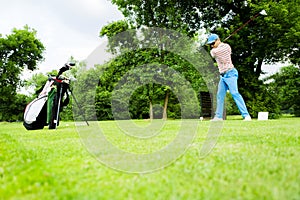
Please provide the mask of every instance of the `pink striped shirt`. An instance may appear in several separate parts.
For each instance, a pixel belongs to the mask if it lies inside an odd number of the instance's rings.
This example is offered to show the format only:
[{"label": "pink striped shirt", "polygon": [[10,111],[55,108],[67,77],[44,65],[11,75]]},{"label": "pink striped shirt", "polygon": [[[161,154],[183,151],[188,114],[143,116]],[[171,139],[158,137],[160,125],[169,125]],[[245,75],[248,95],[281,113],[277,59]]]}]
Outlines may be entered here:
[{"label": "pink striped shirt", "polygon": [[219,47],[214,48],[210,51],[211,55],[211,56],[215,58],[217,62],[219,71],[221,73],[223,73],[235,67],[234,66],[232,63],[231,56],[231,48],[229,44],[225,43],[221,43],[217,46]]}]

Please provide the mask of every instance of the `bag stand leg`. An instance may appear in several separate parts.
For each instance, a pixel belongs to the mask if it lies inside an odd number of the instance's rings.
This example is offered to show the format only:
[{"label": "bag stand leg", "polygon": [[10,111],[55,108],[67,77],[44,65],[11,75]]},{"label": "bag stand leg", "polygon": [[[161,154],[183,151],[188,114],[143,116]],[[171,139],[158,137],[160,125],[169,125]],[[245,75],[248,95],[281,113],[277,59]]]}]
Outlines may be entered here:
[{"label": "bag stand leg", "polygon": [[75,97],[75,96],[70,88],[67,89],[70,91],[70,92],[79,110],[79,111],[82,115],[87,125],[89,126],[89,124],[85,117],[84,113],[82,112],[81,107],[80,107],[78,102],[76,98]]},{"label": "bag stand leg", "polygon": [[59,119],[59,117],[60,107],[62,95],[63,85],[61,85],[59,95],[58,101],[58,105],[57,109],[56,118],[54,122],[55,124],[55,128],[56,130],[58,125]]}]

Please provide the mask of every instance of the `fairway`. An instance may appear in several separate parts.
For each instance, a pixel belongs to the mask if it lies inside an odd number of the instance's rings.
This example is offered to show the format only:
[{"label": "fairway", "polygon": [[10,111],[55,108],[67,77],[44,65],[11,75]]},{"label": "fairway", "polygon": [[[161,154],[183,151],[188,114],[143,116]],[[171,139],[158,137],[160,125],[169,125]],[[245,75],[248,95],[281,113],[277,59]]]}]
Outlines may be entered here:
[{"label": "fairway", "polygon": [[[233,117],[223,122],[223,128],[216,145],[209,155],[202,159],[198,155],[206,136],[207,132],[212,122],[208,121],[198,122],[199,124],[195,138],[183,155],[166,167],[151,173],[128,173],[114,170],[101,163],[89,152],[79,136],[74,122],[62,122],[56,131],[46,129],[34,131],[27,131],[21,123],[0,123],[0,199],[52,199],[132,199],[145,200],[192,199],[198,200],[207,199],[211,200],[228,199],[272,199],[276,200],[291,199],[300,200],[300,118],[288,117],[276,120],[244,122]],[[176,127],[180,126],[180,120],[168,120],[160,134],[150,140],[144,139],[144,145],[125,136],[117,136],[117,129],[114,121],[99,122],[105,131],[108,139],[114,145],[132,152],[147,154],[162,148],[174,139],[176,132]],[[141,121],[135,122],[141,125],[149,122]]]}]

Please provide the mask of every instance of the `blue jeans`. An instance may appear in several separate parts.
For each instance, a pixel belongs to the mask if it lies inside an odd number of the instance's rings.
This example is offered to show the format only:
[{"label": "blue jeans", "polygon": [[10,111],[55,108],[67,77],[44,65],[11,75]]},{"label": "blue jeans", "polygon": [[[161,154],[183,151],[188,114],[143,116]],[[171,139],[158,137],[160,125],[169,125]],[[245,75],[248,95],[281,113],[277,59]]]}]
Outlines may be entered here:
[{"label": "blue jeans", "polygon": [[227,90],[229,90],[241,114],[243,118],[250,115],[249,114],[245,104],[244,100],[240,93],[239,93],[237,84],[238,76],[238,71],[234,68],[225,73],[222,77],[221,75],[218,87],[217,98],[217,102],[216,117],[221,118],[223,118],[224,102],[226,95]]}]

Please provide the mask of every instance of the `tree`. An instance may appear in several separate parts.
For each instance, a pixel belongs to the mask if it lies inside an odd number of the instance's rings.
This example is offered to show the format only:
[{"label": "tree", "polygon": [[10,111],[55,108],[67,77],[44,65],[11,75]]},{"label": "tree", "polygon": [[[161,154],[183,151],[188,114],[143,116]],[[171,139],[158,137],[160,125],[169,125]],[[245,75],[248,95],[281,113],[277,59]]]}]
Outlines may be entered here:
[{"label": "tree", "polygon": [[[127,31],[126,33],[122,33],[129,27],[124,21],[118,21],[102,28],[100,35],[101,36],[107,35],[109,40],[109,50],[113,53],[120,55],[108,65],[107,69],[100,78],[101,92],[105,92],[106,95],[101,95],[110,98],[105,91],[112,92],[113,87],[126,72],[136,67],[152,63],[156,63],[168,66],[183,74],[186,79],[190,81],[195,91],[198,91],[200,87],[207,91],[205,83],[195,68],[186,60],[183,57],[193,58],[193,52],[190,52],[190,48],[196,49],[196,46],[190,47],[191,39],[184,41],[183,42],[178,33],[165,31],[163,29],[159,29],[147,32],[147,28],[145,29],[141,28]],[[165,85],[148,84],[147,86],[143,87],[139,90],[139,95],[144,98],[140,98],[132,97],[135,101],[138,99],[147,102],[150,118],[153,118],[153,108],[154,102],[160,102],[159,104],[163,106],[162,117],[166,120],[169,106],[174,107],[169,103],[169,99],[172,99],[172,94],[169,87]],[[169,51],[164,47],[168,45],[180,52],[181,56]],[[138,38],[137,35],[142,36],[145,38],[141,43]],[[141,115],[137,113],[134,117],[141,116],[145,116],[143,110]],[[180,116],[180,111],[175,114],[169,113],[173,116]],[[157,49],[149,48],[150,45],[158,47]],[[103,86],[108,84],[112,84],[109,87]],[[188,52],[183,50],[188,47]],[[132,51],[128,51],[128,49],[136,49]],[[135,108],[130,110],[134,113]],[[203,65],[203,63],[198,63],[199,65]],[[178,100],[174,102],[178,104]],[[102,102],[105,102],[102,97]],[[111,102],[108,99],[107,102]],[[139,105],[143,105],[140,102]],[[116,34],[121,32],[121,34]],[[137,109],[141,110],[145,109]]]},{"label": "tree", "polygon": [[202,28],[205,28],[210,31],[219,33],[222,38],[224,38],[257,13],[263,9],[267,10],[268,16],[263,18],[257,18],[244,28],[228,41],[234,46],[235,58],[240,58],[243,63],[251,61],[255,63],[252,67],[253,73],[255,69],[256,76],[259,76],[261,72],[261,66],[263,62],[273,62],[282,61],[282,59],[288,59],[296,64],[299,64],[299,47],[298,43],[300,35],[300,27],[299,23],[300,13],[300,0],[291,1],[287,0],[274,1],[266,0],[251,0],[228,1],[212,0],[208,1],[200,0],[133,0],[129,1],[123,0],[112,0],[130,23],[136,27],[143,25],[151,27],[160,27],[172,29],[192,35]]},{"label": "tree", "polygon": [[[45,74],[41,73],[36,74],[32,75],[32,77],[24,81],[25,88],[28,90],[32,89],[33,91],[32,98],[36,98],[42,90],[44,86],[48,79],[48,78]],[[54,74],[57,74],[56,70]]]},{"label": "tree", "polygon": [[[163,83],[171,77],[173,82],[167,84],[176,85],[183,84],[181,79],[175,74],[169,74],[168,68],[162,65],[169,66],[173,69],[179,72],[191,83],[191,87],[197,92],[200,87],[207,89],[202,77],[191,65],[189,62],[170,52],[165,52],[164,62],[160,60],[162,58],[155,56],[159,54],[157,49],[142,49],[127,52],[117,57],[104,65],[98,66],[94,69],[82,73],[78,82],[79,87],[77,92],[79,96],[84,94],[80,100],[82,102],[88,102],[89,106],[94,104],[90,100],[95,100],[95,104],[98,119],[101,120],[113,119],[112,106],[113,99],[112,95],[116,90],[117,84],[125,84],[129,83],[133,84],[126,90],[118,91],[122,98],[116,98],[129,103],[129,107],[131,118],[140,119],[150,118],[160,116],[165,118],[169,117],[176,118],[181,115],[180,110],[177,105],[179,104],[178,100],[168,85]],[[126,111],[127,105],[120,104],[117,108],[119,112],[117,118],[126,118]],[[96,90],[96,95],[94,99],[89,96],[90,92],[87,88],[90,88],[93,83],[89,82],[99,81]],[[195,118],[200,113],[191,112]],[[95,93],[94,88],[91,88],[91,94]],[[192,110],[198,109],[196,105],[195,108],[189,108]],[[160,82],[155,84],[154,79]],[[161,76],[154,77],[157,74],[161,74]],[[134,92],[129,89],[137,89]],[[194,93],[191,92],[186,98]],[[94,77],[98,74],[101,77]],[[158,69],[154,73],[153,69]],[[136,88],[133,86],[141,86]],[[149,80],[154,81],[149,83]],[[124,112],[124,115],[119,114]],[[163,77],[165,74],[167,78]],[[150,79],[146,76],[149,75]]]},{"label": "tree", "polygon": [[281,107],[281,110],[285,112],[289,112],[296,115],[296,116],[300,116],[300,104],[299,106],[300,98],[300,72],[299,67],[298,67],[292,65],[285,67],[284,67],[277,73],[266,79],[272,82],[270,83],[269,84],[269,89],[273,91],[273,93],[278,95],[278,99],[280,103]]},{"label": "tree", "polygon": [[9,122],[18,121],[22,121],[24,112],[24,110],[30,99],[28,96],[21,94],[16,94],[14,97],[13,101],[8,105],[5,108],[5,112],[0,112],[0,121],[4,121],[4,120]]},{"label": "tree", "polygon": [[[210,15],[215,9],[214,8],[213,1],[177,0],[133,0],[129,1],[123,0],[112,0],[112,3],[118,6],[119,9],[131,25],[138,28],[143,25],[150,27],[154,27],[165,28],[174,30],[193,36],[200,28],[203,24],[203,20],[205,17],[199,12],[204,11]],[[208,9],[206,9],[210,6],[208,5],[212,6]]]},{"label": "tree", "polygon": [[30,70],[36,69],[37,63],[43,60],[42,54],[45,49],[42,43],[36,37],[36,31],[32,29],[27,26],[25,26],[23,30],[13,29],[11,34],[4,37],[0,36],[0,58],[1,56],[0,65],[0,92],[1,94],[0,99],[0,103],[1,107],[0,110],[2,118],[0,120],[9,120],[10,113],[14,111],[10,109],[12,104],[14,104],[16,99],[16,93],[17,89],[21,84],[20,75],[22,71],[26,68]]},{"label": "tree", "polygon": [[240,91],[245,99],[249,108],[250,112],[253,117],[257,116],[258,109],[265,109],[272,112],[278,112],[276,107],[269,106],[275,103],[260,102],[262,107],[254,107],[258,99],[272,99],[267,95],[266,88],[262,86],[263,82],[259,78],[262,73],[262,63],[274,63],[280,61],[288,60],[299,66],[299,58],[300,20],[300,0],[291,1],[287,0],[251,0],[228,1],[212,0],[207,1],[201,0],[133,0],[129,1],[123,0],[112,0],[130,23],[136,27],[144,25],[154,27],[162,27],[176,30],[192,36],[203,27],[209,32],[215,32],[223,39],[235,30],[257,13],[263,9],[267,10],[268,16],[264,17],[258,17],[232,37],[227,42],[231,44],[232,48],[234,65],[239,69],[239,85]]}]

